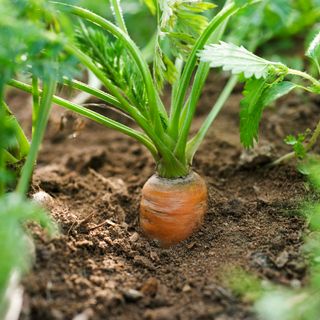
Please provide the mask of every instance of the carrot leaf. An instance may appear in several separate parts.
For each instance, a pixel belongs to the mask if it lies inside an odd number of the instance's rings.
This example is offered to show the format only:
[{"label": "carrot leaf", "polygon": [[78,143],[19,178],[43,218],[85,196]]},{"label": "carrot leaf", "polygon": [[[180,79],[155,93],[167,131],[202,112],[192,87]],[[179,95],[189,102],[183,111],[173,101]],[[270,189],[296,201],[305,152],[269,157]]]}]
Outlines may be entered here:
[{"label": "carrot leaf", "polygon": [[174,1],[160,1],[160,6],[162,10],[161,25],[160,24],[161,32],[166,36],[167,36],[171,44],[172,52],[175,56],[185,57],[186,58],[196,40],[208,25],[208,18],[203,13],[208,10],[217,7],[214,4],[202,1],[190,1],[176,0]]},{"label": "carrot leaf", "polygon": [[[278,82],[273,80],[271,75],[266,79],[262,78],[258,79],[253,78],[247,81],[244,91],[244,98],[241,102],[240,121],[240,138],[243,145],[248,148],[253,147],[254,141],[258,141],[258,132],[263,110],[271,103],[282,96],[287,94],[297,86],[293,83],[288,81]],[[269,83],[270,80],[274,82]]]},{"label": "carrot leaf", "polygon": [[254,76],[258,79],[267,77],[270,71],[270,69],[274,68],[286,70],[286,66],[280,63],[272,62],[257,56],[246,49],[242,46],[239,46],[221,41],[219,44],[213,44],[205,46],[205,49],[201,51],[199,55],[202,61],[210,63],[210,67],[222,67],[226,71],[230,71],[234,74],[239,74],[243,73],[246,78],[250,78]]},{"label": "carrot leaf", "polygon": [[134,105],[144,109],[147,103],[147,97],[146,90],[142,76],[125,47],[122,41],[120,40],[109,37],[102,31],[95,29],[82,25],[82,29],[77,32],[77,40],[82,51],[88,55],[98,67],[102,70],[108,79],[125,94]]}]

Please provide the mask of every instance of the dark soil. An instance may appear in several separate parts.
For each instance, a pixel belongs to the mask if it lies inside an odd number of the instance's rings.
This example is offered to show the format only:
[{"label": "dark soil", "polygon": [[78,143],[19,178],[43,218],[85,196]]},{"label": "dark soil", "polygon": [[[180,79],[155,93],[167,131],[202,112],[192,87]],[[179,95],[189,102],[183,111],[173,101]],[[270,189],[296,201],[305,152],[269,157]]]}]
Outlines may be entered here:
[{"label": "dark soil", "polygon": [[[189,239],[170,249],[162,249],[142,236],[139,228],[138,213],[140,192],[144,183],[153,172],[154,166],[151,157],[145,149],[131,139],[95,124],[81,121],[69,115],[64,115],[62,127],[60,121],[61,111],[56,111],[40,156],[33,183],[33,192],[44,190],[54,199],[49,205],[52,215],[60,225],[62,235],[49,241],[43,232],[35,231],[36,257],[34,269],[23,281],[25,289],[25,303],[21,320],[73,319],[77,320],[98,319],[150,319],[155,320],[186,319],[257,319],[250,309],[250,305],[234,294],[225,281],[230,270],[240,267],[257,275],[288,286],[306,281],[306,267],[300,253],[304,223],[297,213],[299,205],[306,194],[304,179],[293,166],[287,165],[270,168],[267,163],[290,150],[283,144],[283,138],[290,133],[297,133],[315,125],[319,111],[319,101],[311,101],[309,97],[292,95],[267,111],[262,126],[260,144],[251,152],[244,151],[239,142],[238,125],[238,114],[240,93],[235,93],[219,116],[198,153],[194,163],[194,170],[203,175],[209,187],[210,199],[208,212],[203,227]],[[203,114],[213,102],[219,90],[217,83],[210,83],[202,99],[198,117],[195,121],[195,128],[201,123]],[[15,106],[22,106],[22,102],[15,98]]]}]

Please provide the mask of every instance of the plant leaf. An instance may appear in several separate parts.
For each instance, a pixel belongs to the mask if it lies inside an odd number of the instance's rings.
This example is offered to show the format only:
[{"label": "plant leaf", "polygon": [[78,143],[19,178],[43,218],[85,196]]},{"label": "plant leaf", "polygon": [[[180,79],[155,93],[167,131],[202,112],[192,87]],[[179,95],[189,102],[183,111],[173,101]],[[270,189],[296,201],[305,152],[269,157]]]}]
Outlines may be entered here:
[{"label": "plant leaf", "polygon": [[244,91],[244,98],[241,102],[240,121],[240,136],[242,144],[246,147],[249,148],[253,146],[254,142],[258,140],[258,134],[259,126],[264,108],[277,99],[288,93],[296,87],[296,85],[290,82],[286,81],[270,84],[268,83],[268,79],[260,78],[262,79],[251,79],[247,81]]},{"label": "plant leaf", "polygon": [[103,71],[107,78],[127,96],[134,105],[144,110],[147,104],[147,96],[145,86],[142,77],[142,75],[121,41],[107,36],[103,31],[81,25],[81,30],[77,30],[76,36],[80,49],[87,54],[88,54],[95,64]]},{"label": "plant leaf", "polygon": [[[199,0],[170,0],[172,1],[161,0],[159,1],[162,14],[160,24],[161,35],[168,36],[171,43],[171,47],[175,49],[173,53],[175,56],[186,57],[192,48],[192,45],[203,31],[208,24],[208,18],[202,13],[217,6],[212,3]],[[182,51],[178,49],[183,48]]]},{"label": "plant leaf", "polygon": [[264,107],[268,106],[271,103],[285,95],[297,87],[297,85],[289,81],[284,81],[275,84],[268,88],[261,97],[261,100]]},{"label": "plant leaf", "polygon": [[312,42],[310,44],[306,52],[306,56],[307,56],[313,59],[314,60],[318,60],[320,57],[320,30],[316,35]]},{"label": "plant leaf", "polygon": [[258,139],[258,130],[259,124],[262,114],[262,105],[258,103],[261,96],[266,86],[266,79],[262,78],[258,79],[251,79],[247,81],[243,94],[244,94],[244,98],[241,102],[240,117],[240,139],[243,145],[247,148],[253,147],[254,141]]},{"label": "plant leaf", "polygon": [[290,16],[292,9],[292,4],[290,4],[290,1],[286,0],[273,0],[269,2],[269,6],[268,7],[269,11],[276,15],[280,20],[283,25],[287,24],[288,22],[288,17]]},{"label": "plant leaf", "polygon": [[202,61],[210,63],[210,67],[222,67],[226,71],[230,71],[234,74],[239,74],[243,73],[246,78],[250,78],[254,76],[258,79],[267,77],[271,68],[276,67],[280,69],[283,69],[287,68],[283,64],[269,61],[257,56],[246,49],[242,46],[240,47],[233,44],[227,43],[222,41],[218,44],[213,44],[205,46],[204,50],[201,51],[199,55]]},{"label": "plant leaf", "polygon": [[154,80],[159,91],[161,91],[165,82],[173,83],[176,79],[177,71],[171,58],[174,57],[181,59],[186,59],[190,53],[195,42],[208,24],[208,18],[202,13],[217,6],[212,3],[199,0],[159,0],[159,5],[161,12],[160,22],[155,47],[155,53],[153,69]]},{"label": "plant leaf", "polygon": [[169,58],[161,49],[159,45],[157,44],[155,49],[155,53],[153,69],[153,75],[156,86],[159,92],[161,92],[166,81],[171,84],[173,84],[177,77],[177,71],[175,66],[171,60]]}]

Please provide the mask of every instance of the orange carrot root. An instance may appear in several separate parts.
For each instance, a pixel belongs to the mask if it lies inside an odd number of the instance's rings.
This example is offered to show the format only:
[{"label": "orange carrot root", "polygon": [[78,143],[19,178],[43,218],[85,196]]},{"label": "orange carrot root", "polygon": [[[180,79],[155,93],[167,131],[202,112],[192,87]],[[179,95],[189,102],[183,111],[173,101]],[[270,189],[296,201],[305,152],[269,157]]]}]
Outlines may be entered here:
[{"label": "orange carrot root", "polygon": [[171,246],[189,237],[195,231],[199,228],[203,221],[206,212],[208,195],[206,184],[202,178],[197,174],[193,172],[184,178],[172,179],[167,179],[154,175],[147,181],[142,190],[142,196],[140,208],[140,224],[143,231],[149,238],[158,240],[163,247]]}]

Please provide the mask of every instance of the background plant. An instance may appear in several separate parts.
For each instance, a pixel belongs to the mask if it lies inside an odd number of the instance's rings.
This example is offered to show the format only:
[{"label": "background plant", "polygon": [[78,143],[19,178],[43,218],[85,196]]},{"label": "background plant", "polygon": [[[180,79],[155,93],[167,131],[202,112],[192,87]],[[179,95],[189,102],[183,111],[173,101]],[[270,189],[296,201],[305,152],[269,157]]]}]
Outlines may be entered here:
[{"label": "background plant", "polygon": [[[53,29],[58,30],[63,25],[67,30],[68,21],[62,18],[58,24],[49,4],[44,1],[28,1],[20,0],[14,1],[0,0],[0,10],[3,15],[0,24],[0,36],[2,42],[0,48],[0,178],[0,237],[1,241],[0,264],[0,319],[16,319],[19,315],[21,305],[22,293],[18,286],[21,275],[30,269],[33,255],[32,241],[27,232],[26,222],[36,222],[47,228],[50,234],[56,231],[56,227],[43,209],[26,198],[26,194],[29,188],[29,183],[46,126],[52,102],[52,96],[56,88],[57,80],[74,70],[75,59],[62,52],[60,43],[54,41],[50,38],[48,30]],[[13,76],[30,77],[33,94],[32,139],[30,143],[16,118],[12,113],[6,101],[6,84]],[[40,98],[38,88],[41,82],[43,91]]]},{"label": "background plant", "polygon": [[6,193],[6,191],[15,179],[15,171],[11,170],[6,164],[7,158],[7,154],[6,150],[15,145],[16,139],[16,125],[6,113],[6,109],[0,108],[0,139],[1,143],[0,154],[0,233],[1,246],[0,255],[0,315],[1,319],[14,319],[18,317],[21,307],[22,291],[18,286],[21,275],[28,271],[31,265],[33,254],[32,241],[25,227],[26,222],[36,222],[47,229],[50,235],[56,233],[56,227],[43,209],[34,203],[26,199],[24,193],[20,192],[12,192]]},{"label": "background plant", "polygon": [[[320,82],[316,78],[305,72],[290,68],[283,63],[270,61],[259,57],[250,52],[242,46],[221,42],[220,44],[216,44],[206,47],[200,54],[202,60],[210,63],[212,67],[222,67],[223,70],[230,71],[234,74],[243,76],[245,80],[244,97],[241,102],[240,117],[240,135],[241,141],[245,147],[252,147],[258,139],[258,131],[263,111],[270,103],[287,94],[294,89],[298,88],[314,94],[320,94]],[[310,138],[308,143],[304,144],[306,135],[301,135],[296,138],[292,136],[287,138],[287,143],[294,145],[295,152],[287,155],[275,163],[291,158],[295,155],[301,158],[314,146],[320,133],[320,122]],[[319,65],[320,53],[320,33],[318,33],[310,44],[306,52],[306,56],[315,64],[319,77],[320,71]]]}]

